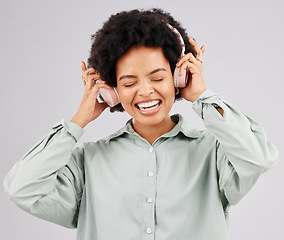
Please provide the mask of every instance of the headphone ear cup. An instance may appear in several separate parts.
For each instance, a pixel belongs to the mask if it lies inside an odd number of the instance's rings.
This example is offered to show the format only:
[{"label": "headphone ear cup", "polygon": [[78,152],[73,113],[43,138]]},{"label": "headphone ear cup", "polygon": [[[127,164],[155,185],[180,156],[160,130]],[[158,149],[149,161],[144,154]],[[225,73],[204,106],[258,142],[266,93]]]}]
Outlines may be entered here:
[{"label": "headphone ear cup", "polygon": [[180,76],[179,77],[180,69],[181,68],[175,68],[174,73],[174,77],[173,75],[174,81],[174,86],[177,88],[182,88],[186,87],[188,79],[188,74],[186,70],[186,73],[184,75]]},{"label": "headphone ear cup", "polygon": [[[99,93],[104,101],[111,107],[113,107],[119,103],[121,103],[120,102],[116,88],[112,87],[111,89],[104,88],[100,88],[99,91]],[[105,82],[101,80],[97,80],[98,83],[105,83]]]}]

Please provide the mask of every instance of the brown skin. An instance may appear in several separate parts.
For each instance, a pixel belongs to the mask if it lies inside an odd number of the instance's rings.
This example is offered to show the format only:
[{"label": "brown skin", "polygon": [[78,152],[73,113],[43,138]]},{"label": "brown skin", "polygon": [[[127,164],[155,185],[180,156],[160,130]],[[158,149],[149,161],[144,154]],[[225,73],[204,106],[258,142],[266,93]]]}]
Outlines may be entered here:
[{"label": "brown skin", "polygon": [[[170,131],[175,125],[171,120],[169,113],[172,107],[175,96],[175,91],[173,81],[173,76],[170,67],[169,62],[165,57],[161,48],[157,48],[141,46],[142,47],[132,47],[118,59],[116,67],[117,85],[117,90],[122,105],[126,111],[133,119],[133,126],[136,132],[147,140],[151,145],[159,137],[165,133]],[[98,90],[103,87],[110,88],[107,84],[99,83],[93,85],[94,81],[100,79],[100,77],[93,68],[87,70],[84,62],[81,62],[82,74],[82,78],[87,80],[85,85],[84,94],[80,107],[76,114],[71,121],[83,128],[90,122],[96,119],[107,107],[106,103],[97,102]],[[187,68],[190,73],[189,83],[184,89],[180,89],[180,92],[187,101],[193,102],[206,90],[202,72],[201,63],[198,59],[202,59],[205,49],[203,45],[200,49],[191,37],[189,41],[194,48],[197,54],[196,59],[190,52],[180,59],[176,65],[177,67],[181,67],[180,76],[184,73]],[[147,111],[137,107],[137,104],[154,102],[153,101],[159,102],[159,106],[153,110]],[[223,114],[223,109],[219,107],[215,107],[222,116]]]},{"label": "brown skin", "polygon": [[82,60],[81,64],[82,74],[82,80],[86,79],[83,98],[79,108],[76,114],[71,120],[71,122],[73,122],[80,126],[82,128],[83,128],[90,122],[96,119],[108,106],[105,102],[103,103],[99,103],[97,99],[98,93],[99,88],[106,87],[106,88],[110,88],[111,87],[103,83],[101,83],[93,85],[94,81],[100,79],[100,76],[96,73],[95,69],[91,68],[87,70],[85,64]]},{"label": "brown skin", "polygon": [[[175,97],[175,92],[172,74],[168,60],[165,57],[161,48],[151,48],[142,46],[138,48],[133,47],[126,52],[122,57],[118,59],[116,68],[117,80],[117,90],[123,107],[126,111],[133,119],[133,128],[151,144],[160,136],[169,131],[176,125],[171,120],[169,113],[172,107]],[[150,102],[154,100],[160,101],[160,109],[154,114],[148,116],[148,112],[144,113],[137,108],[137,103],[144,102]]]},{"label": "brown skin", "polygon": [[205,45],[200,48],[199,48],[195,41],[191,38],[189,38],[189,42],[194,48],[197,54],[196,59],[191,52],[185,55],[180,59],[176,65],[176,67],[181,67],[180,75],[183,75],[185,72],[187,68],[190,73],[189,76],[190,76],[188,84],[184,89],[180,89],[180,93],[182,94],[183,98],[187,100],[188,101],[193,102],[206,90],[204,81],[202,73],[202,70],[201,61],[197,60],[198,59],[203,59],[203,55],[205,50]]}]

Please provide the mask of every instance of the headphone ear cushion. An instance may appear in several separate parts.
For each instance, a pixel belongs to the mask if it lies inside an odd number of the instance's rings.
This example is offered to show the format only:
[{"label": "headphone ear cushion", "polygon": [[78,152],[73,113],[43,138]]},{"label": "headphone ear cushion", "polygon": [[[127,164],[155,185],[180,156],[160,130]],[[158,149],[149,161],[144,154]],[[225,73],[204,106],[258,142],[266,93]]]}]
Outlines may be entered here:
[{"label": "headphone ear cushion", "polygon": [[174,77],[173,75],[174,81],[174,86],[177,88],[183,88],[187,85],[188,77],[187,71],[184,75],[180,76],[179,77],[180,69],[181,68],[175,68],[174,73]]},{"label": "headphone ear cushion", "polygon": [[[119,103],[120,103],[120,101],[116,89],[112,87],[111,89],[104,88],[100,88],[99,91],[99,93],[105,102],[111,107],[113,107]],[[105,82],[101,80],[97,80],[98,83],[105,83]]]}]

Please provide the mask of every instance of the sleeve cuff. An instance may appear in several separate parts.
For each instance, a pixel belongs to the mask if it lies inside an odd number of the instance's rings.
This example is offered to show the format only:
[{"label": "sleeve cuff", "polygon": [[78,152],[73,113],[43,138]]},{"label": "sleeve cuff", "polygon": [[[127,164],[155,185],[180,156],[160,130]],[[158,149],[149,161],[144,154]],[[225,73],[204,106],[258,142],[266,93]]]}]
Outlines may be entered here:
[{"label": "sleeve cuff", "polygon": [[221,106],[223,105],[223,101],[221,99],[218,94],[217,94],[213,91],[209,89],[208,89],[204,91],[194,103],[193,101],[193,106],[192,106],[194,111],[203,119],[204,119],[203,114],[203,108],[205,104],[211,104],[212,106],[217,105]]},{"label": "sleeve cuff", "polygon": [[81,127],[76,124],[72,122],[66,122],[63,118],[59,123],[53,126],[52,129],[55,131],[60,130],[62,127],[75,139],[76,143],[80,139],[84,132],[84,131]]}]

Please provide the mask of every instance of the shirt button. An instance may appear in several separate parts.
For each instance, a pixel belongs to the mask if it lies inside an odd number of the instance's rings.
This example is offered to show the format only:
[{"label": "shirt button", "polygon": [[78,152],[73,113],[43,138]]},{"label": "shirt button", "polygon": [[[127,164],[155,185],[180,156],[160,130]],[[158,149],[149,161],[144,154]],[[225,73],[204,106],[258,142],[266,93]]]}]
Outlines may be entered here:
[{"label": "shirt button", "polygon": [[154,150],[155,149],[151,147],[149,150],[149,152],[153,152]]},{"label": "shirt button", "polygon": [[153,199],[151,197],[147,199],[148,203],[152,203],[153,201]]},{"label": "shirt button", "polygon": [[155,176],[154,175],[154,173],[152,172],[148,172],[148,176],[151,177]]},{"label": "shirt button", "polygon": [[147,228],[147,230],[146,230],[149,235],[152,231],[151,228]]}]

